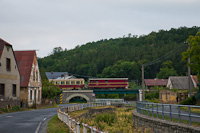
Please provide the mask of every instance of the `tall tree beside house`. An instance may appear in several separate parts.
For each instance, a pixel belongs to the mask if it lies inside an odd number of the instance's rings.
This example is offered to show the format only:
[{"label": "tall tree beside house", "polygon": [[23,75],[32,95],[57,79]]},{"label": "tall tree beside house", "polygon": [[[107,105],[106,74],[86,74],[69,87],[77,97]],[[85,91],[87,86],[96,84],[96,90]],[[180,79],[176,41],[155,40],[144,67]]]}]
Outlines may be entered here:
[{"label": "tall tree beside house", "polygon": [[159,73],[156,74],[156,77],[160,79],[168,79],[169,76],[177,76],[177,72],[176,71],[173,67],[173,64],[171,60],[169,60],[167,61],[162,64],[162,69],[161,67]]},{"label": "tall tree beside house", "polygon": [[52,83],[47,80],[43,80],[43,84],[42,95],[43,98],[54,99],[56,99],[59,94],[61,93],[61,89],[60,88],[56,86]]},{"label": "tall tree beside house", "polygon": [[183,61],[187,61],[189,57],[191,58],[191,62],[190,64],[186,64],[191,67],[192,71],[193,72],[197,74],[199,80],[200,82],[200,32],[199,32],[194,36],[190,36],[187,40],[189,47],[190,45],[190,50],[188,50],[182,53],[183,58],[182,59]]},{"label": "tall tree beside house", "polygon": [[60,88],[53,84],[54,83],[49,82],[47,76],[46,78],[45,70],[42,66],[40,69],[40,70],[42,82],[43,87],[42,92],[42,96],[45,100],[46,98],[51,99],[56,99],[58,94],[62,93],[61,92]]}]

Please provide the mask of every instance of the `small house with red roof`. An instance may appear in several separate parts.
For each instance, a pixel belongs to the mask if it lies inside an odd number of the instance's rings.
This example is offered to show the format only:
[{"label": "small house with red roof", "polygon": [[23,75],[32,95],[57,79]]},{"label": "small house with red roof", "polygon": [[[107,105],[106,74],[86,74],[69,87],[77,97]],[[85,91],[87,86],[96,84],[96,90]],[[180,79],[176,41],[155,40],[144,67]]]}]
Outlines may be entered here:
[{"label": "small house with red roof", "polygon": [[19,106],[20,104],[20,75],[16,60],[13,50],[12,45],[0,38],[0,108],[3,107],[8,107],[16,105]]},{"label": "small house with red roof", "polygon": [[156,79],[144,79],[144,84],[145,82],[146,89],[150,89],[156,86],[161,87],[166,87],[167,85],[168,79],[160,79],[154,78]]},{"label": "small house with red roof", "polygon": [[29,51],[14,51],[16,58],[20,73],[20,98],[21,102],[26,103],[26,105],[30,107],[31,106],[34,104],[41,104],[42,94],[42,85],[39,68],[35,50],[31,50]]}]

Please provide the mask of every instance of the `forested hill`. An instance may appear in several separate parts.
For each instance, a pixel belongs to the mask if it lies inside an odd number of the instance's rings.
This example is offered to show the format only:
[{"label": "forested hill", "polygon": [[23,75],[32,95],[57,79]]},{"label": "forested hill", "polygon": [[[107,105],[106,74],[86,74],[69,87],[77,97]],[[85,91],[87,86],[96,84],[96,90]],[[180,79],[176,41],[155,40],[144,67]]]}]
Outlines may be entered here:
[{"label": "forested hill", "polygon": [[[177,29],[172,28],[170,31],[161,30],[158,32],[151,32],[150,34],[137,37],[137,36],[129,34],[126,36],[119,38],[111,39],[105,39],[95,42],[90,42],[84,45],[78,46],[71,50],[63,50],[59,47],[54,48],[52,53],[48,56],[43,58],[38,59],[40,68],[44,71],[66,71],[72,74],[95,77],[127,77],[130,79],[141,79],[141,64],[147,63],[149,65],[145,67],[145,78],[155,78],[161,67],[163,67],[162,63],[168,60],[171,60],[173,64],[169,65],[172,68],[177,72],[177,75],[186,75],[187,70],[185,62],[182,62],[182,57],[181,53],[187,49],[187,44],[184,43],[190,35],[195,35],[198,27],[186,28],[188,27],[181,27]],[[159,58],[160,58],[157,63],[152,63],[152,61]],[[163,59],[162,56],[167,56],[168,58]]]}]

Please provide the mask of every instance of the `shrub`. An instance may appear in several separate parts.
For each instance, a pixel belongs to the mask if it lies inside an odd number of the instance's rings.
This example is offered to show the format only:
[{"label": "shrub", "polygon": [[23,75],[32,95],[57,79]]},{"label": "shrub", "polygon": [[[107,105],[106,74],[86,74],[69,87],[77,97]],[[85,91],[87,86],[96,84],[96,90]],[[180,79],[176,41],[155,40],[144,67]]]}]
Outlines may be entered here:
[{"label": "shrub", "polygon": [[8,112],[10,111],[6,108],[1,108],[1,111],[4,112]]},{"label": "shrub", "polygon": [[191,96],[193,97],[190,97],[182,101],[180,104],[185,105],[195,105],[197,101],[196,100],[195,96]]},{"label": "shrub", "polygon": [[20,107],[18,106],[13,106],[12,109],[12,111],[20,111]]},{"label": "shrub", "polygon": [[110,111],[111,112],[107,112],[102,114],[98,114],[96,117],[96,121],[97,123],[102,122],[104,122],[111,126],[112,124],[112,122],[113,124],[116,119],[116,114],[115,113]]},{"label": "shrub", "polygon": [[157,99],[159,98],[159,91],[154,91],[156,92],[146,92],[145,95],[145,99],[150,99],[148,100]]}]

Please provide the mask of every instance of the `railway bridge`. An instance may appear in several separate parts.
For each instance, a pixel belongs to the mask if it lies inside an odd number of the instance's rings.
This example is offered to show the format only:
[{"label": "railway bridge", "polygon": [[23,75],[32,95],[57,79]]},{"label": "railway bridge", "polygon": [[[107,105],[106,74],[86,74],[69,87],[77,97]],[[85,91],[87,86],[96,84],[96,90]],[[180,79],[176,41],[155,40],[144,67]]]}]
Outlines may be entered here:
[{"label": "railway bridge", "polygon": [[122,89],[118,90],[120,89],[112,90],[103,89],[87,90],[67,90],[63,89],[61,94],[60,97],[60,103],[69,103],[69,102],[72,98],[79,97],[83,98],[88,102],[94,102],[95,98],[95,94],[138,94],[138,99],[140,102],[141,97],[140,94],[141,96],[141,91],[139,90],[130,90]]}]

